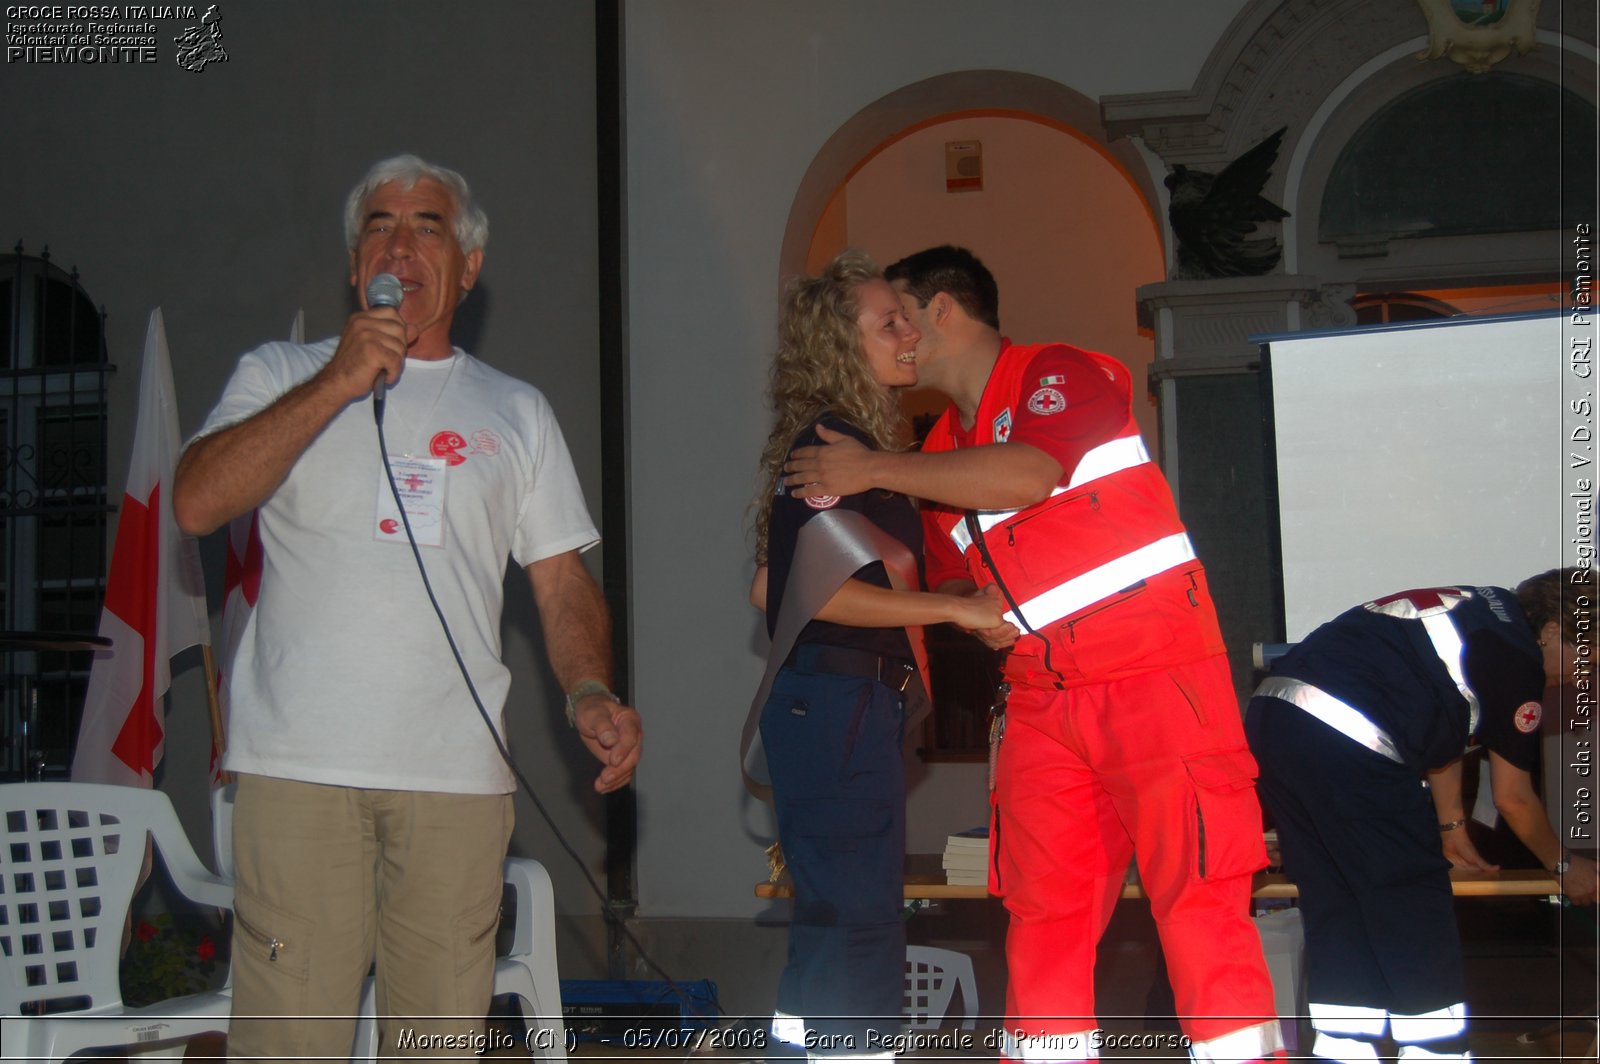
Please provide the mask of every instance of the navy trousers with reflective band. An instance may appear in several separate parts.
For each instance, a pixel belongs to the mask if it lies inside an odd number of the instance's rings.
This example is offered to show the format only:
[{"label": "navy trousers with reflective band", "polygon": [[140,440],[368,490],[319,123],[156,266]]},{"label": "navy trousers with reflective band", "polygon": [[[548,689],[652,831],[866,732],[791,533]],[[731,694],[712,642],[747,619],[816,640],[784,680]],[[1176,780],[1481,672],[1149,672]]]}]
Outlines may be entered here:
[{"label": "navy trousers with reflective band", "polygon": [[852,1055],[883,1050],[870,1037],[891,1038],[898,1032],[904,997],[905,941],[902,894],[905,835],[902,703],[897,691],[865,677],[805,672],[786,666],[777,676],[759,723],[769,762],[780,840],[796,890],[787,961],[779,986],[777,1009],[804,1018],[813,1053]]},{"label": "navy trousers with reflective band", "polygon": [[1434,804],[1417,773],[1374,753],[1291,704],[1259,695],[1249,702],[1245,731],[1261,767],[1259,789],[1276,822],[1286,873],[1298,884],[1305,929],[1309,1001],[1320,1004],[1360,1006],[1416,1016],[1461,1003],[1465,997],[1461,950],[1447,860],[1442,856]]}]

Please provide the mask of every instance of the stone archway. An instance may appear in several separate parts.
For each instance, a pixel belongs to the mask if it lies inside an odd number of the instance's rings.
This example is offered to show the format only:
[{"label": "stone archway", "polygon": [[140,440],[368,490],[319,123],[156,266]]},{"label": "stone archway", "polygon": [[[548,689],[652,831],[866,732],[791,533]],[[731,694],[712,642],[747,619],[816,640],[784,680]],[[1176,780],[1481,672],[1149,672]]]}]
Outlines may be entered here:
[{"label": "stone archway", "polygon": [[811,237],[833,194],[865,160],[905,133],[953,113],[993,113],[1021,115],[1051,124],[1095,147],[1139,189],[1154,215],[1162,199],[1139,150],[1128,140],[1109,140],[1096,102],[1058,82],[1021,72],[1000,70],[974,70],[948,73],[908,85],[864,107],[841,126],[820,149],[799,183],[787,220],[778,266],[779,278],[803,272]]}]

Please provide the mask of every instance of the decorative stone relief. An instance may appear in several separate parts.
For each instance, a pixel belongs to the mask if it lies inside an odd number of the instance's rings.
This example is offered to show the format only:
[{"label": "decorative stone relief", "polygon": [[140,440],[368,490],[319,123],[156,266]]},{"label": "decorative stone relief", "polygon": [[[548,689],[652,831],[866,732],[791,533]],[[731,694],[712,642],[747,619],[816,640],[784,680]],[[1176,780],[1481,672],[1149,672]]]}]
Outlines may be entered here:
[{"label": "decorative stone relief", "polygon": [[1491,1],[1482,4],[1486,17],[1470,24],[1462,19],[1451,0],[1416,0],[1427,22],[1429,47],[1416,55],[1419,60],[1431,60],[1447,57],[1475,75],[1483,73],[1515,51],[1523,56],[1537,47],[1536,32],[1540,0],[1506,0],[1502,10]]},{"label": "decorative stone relief", "polygon": [[1355,295],[1356,284],[1331,284],[1321,286],[1316,301],[1305,304],[1307,311],[1307,323],[1310,328],[1316,330],[1347,327],[1357,324],[1357,316],[1351,302]]}]

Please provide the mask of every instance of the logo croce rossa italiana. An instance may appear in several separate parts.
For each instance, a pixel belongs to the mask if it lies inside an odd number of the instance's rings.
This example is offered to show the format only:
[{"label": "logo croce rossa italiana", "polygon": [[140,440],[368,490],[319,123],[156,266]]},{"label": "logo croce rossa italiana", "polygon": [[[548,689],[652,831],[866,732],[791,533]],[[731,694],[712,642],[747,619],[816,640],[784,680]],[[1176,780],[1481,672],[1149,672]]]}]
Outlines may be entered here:
[{"label": "logo croce rossa italiana", "polygon": [[210,5],[201,17],[200,24],[187,27],[182,34],[173,40],[178,47],[176,61],[183,69],[196,73],[202,72],[207,65],[214,62],[227,62],[229,57],[221,43],[220,12],[217,4]]}]

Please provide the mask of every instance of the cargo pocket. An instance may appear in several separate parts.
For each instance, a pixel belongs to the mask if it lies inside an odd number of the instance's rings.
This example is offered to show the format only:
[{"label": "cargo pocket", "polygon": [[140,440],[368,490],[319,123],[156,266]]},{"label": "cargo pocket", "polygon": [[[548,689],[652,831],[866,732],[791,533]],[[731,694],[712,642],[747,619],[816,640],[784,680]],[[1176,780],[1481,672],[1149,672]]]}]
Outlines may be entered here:
[{"label": "cargo pocket", "polygon": [[262,901],[247,890],[238,889],[235,899],[234,930],[232,951],[236,1000],[249,1000],[251,1010],[270,1015],[310,1015],[324,1010],[312,1008],[310,944],[312,940],[311,922],[292,916]]},{"label": "cargo pocket", "polygon": [[501,918],[501,891],[498,884],[495,893],[487,902],[459,915],[455,920],[454,936],[456,943],[456,972],[458,976],[466,973],[475,965],[483,963],[486,953],[492,960],[495,940]]},{"label": "cargo pocket", "polygon": [[859,798],[851,799],[812,799],[797,803],[791,832],[782,837],[796,888],[794,923],[818,927],[853,927],[898,920],[903,905],[904,847],[903,831],[898,830],[897,803],[887,799]]},{"label": "cargo pocket", "polygon": [[837,850],[855,850],[886,838],[893,825],[893,807],[887,800],[816,798],[795,802],[797,817],[797,836],[810,840],[814,846],[824,846]]},{"label": "cargo pocket", "polygon": [[1221,879],[1254,873],[1267,864],[1260,807],[1254,785],[1258,766],[1247,748],[1186,756],[1185,765],[1193,787],[1193,806],[1189,825],[1191,873],[1197,879]]}]

